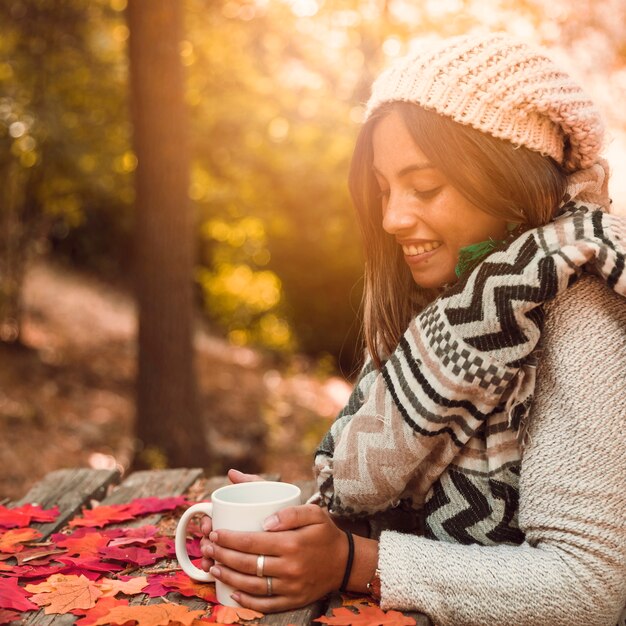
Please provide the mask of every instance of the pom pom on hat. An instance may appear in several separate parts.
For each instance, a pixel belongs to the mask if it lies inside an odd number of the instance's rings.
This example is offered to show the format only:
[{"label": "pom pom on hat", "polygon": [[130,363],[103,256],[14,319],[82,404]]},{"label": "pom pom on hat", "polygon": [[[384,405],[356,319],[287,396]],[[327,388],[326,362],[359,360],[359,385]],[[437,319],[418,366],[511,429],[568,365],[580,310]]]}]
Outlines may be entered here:
[{"label": "pom pom on hat", "polygon": [[366,120],[381,104],[397,101],[412,102],[461,123],[551,157],[570,172],[588,168],[597,163],[603,146],[604,126],[599,112],[584,91],[542,51],[503,33],[457,37],[437,43],[401,59],[382,73],[374,83],[366,111]]}]

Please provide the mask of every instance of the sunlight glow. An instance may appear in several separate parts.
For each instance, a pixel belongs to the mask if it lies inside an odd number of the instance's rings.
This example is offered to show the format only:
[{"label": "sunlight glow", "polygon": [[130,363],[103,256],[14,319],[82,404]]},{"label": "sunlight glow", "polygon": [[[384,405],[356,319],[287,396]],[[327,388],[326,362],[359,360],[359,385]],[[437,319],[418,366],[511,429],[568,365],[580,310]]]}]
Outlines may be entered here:
[{"label": "sunlight glow", "polygon": [[312,17],[316,15],[319,10],[319,4],[314,0],[292,0],[291,5],[291,9],[294,14],[299,17]]}]

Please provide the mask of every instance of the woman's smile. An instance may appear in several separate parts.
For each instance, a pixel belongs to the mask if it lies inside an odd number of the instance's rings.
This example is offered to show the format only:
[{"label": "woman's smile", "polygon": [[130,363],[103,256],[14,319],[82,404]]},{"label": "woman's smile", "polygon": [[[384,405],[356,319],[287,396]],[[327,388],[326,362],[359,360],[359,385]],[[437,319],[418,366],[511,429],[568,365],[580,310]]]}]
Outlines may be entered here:
[{"label": "woman's smile", "polygon": [[429,160],[416,144],[399,113],[393,111],[378,122],[373,132],[372,142],[374,159],[373,168],[380,190],[383,229],[396,240],[416,283],[425,288],[437,288],[456,280],[456,269],[460,248],[489,239],[504,239],[506,232],[506,221],[481,210],[466,199]]}]

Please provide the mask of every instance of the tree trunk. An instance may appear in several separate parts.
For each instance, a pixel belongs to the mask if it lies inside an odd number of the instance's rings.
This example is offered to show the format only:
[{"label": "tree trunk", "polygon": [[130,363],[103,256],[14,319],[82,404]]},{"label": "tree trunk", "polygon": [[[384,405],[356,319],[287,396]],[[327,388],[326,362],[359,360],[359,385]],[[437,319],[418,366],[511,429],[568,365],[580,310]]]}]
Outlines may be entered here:
[{"label": "tree trunk", "polygon": [[183,35],[183,3],[179,0],[129,0],[127,12],[130,35],[129,44],[132,122],[134,126],[134,146],[138,161],[136,173],[136,224],[135,273],[139,315],[136,434],[141,446],[135,464],[140,467],[177,466],[207,466],[209,461],[204,431],[198,411],[193,348],[193,307],[194,223],[188,198],[189,156],[188,120],[184,99],[184,83],[179,48]]}]

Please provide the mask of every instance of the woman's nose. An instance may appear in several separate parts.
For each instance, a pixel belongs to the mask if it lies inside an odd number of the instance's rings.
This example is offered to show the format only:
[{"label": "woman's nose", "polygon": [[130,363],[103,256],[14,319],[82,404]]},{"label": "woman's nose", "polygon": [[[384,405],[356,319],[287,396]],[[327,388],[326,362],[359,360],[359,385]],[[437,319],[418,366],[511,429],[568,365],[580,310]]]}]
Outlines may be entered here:
[{"label": "woman's nose", "polygon": [[409,205],[409,203],[398,194],[391,193],[387,202],[386,206],[383,207],[383,218],[382,225],[384,230],[391,235],[396,235],[413,227],[416,222],[416,215]]}]

